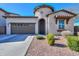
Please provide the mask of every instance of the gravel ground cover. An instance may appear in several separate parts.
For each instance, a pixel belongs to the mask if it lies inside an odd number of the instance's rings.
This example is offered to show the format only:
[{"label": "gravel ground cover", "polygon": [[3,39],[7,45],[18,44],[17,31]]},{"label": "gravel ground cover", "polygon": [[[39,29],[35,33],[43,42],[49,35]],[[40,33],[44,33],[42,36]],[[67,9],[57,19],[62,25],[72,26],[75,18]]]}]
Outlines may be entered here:
[{"label": "gravel ground cover", "polygon": [[67,43],[65,38],[61,37],[60,38],[62,39],[58,40],[55,41],[55,45],[53,46],[49,46],[47,42],[47,39],[43,40],[37,40],[35,37],[33,40],[27,52],[26,56],[78,56],[79,54],[79,52],[76,52],[71,50],[67,47]]}]

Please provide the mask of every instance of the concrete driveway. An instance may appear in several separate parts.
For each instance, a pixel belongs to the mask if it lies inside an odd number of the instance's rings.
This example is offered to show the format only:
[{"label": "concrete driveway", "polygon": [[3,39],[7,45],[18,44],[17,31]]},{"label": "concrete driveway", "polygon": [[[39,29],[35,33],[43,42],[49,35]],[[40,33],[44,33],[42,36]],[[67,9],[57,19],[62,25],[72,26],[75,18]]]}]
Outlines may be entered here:
[{"label": "concrete driveway", "polygon": [[[13,42],[0,43],[0,56],[24,56],[25,55],[28,48],[30,44],[33,39],[33,36],[30,36],[29,34],[29,36],[24,39],[26,40],[21,41],[17,42],[19,41]],[[10,41],[12,39],[11,37]]]}]

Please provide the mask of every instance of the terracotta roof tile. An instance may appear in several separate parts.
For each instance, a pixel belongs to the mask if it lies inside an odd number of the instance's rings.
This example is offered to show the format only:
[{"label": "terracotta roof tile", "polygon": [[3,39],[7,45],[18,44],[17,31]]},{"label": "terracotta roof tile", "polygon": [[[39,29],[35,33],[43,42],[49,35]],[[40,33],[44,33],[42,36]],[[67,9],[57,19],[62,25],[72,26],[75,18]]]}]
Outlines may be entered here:
[{"label": "terracotta roof tile", "polygon": [[48,16],[52,14],[54,14],[58,12],[63,11],[73,15],[75,16],[78,15],[74,13],[64,9],[57,11],[47,15]]},{"label": "terracotta roof tile", "polygon": [[34,7],[34,14],[38,9],[42,8],[46,8],[46,7],[50,9],[54,12],[54,8],[48,5],[44,4],[39,6],[38,5],[35,9]]},{"label": "terracotta roof tile", "polygon": [[15,13],[9,12],[8,12],[5,10],[1,8],[0,9],[0,10],[6,13],[7,14],[9,14],[20,15]]}]

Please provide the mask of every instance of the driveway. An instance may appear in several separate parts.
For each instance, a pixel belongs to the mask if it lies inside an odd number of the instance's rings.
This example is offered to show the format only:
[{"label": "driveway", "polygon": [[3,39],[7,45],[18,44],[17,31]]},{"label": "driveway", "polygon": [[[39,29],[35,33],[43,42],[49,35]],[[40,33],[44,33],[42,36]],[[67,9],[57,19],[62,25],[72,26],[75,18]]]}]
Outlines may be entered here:
[{"label": "driveway", "polygon": [[33,38],[33,36],[28,35],[30,36],[26,35],[3,35],[1,36],[0,34],[0,56],[24,56],[25,55],[28,48]]}]

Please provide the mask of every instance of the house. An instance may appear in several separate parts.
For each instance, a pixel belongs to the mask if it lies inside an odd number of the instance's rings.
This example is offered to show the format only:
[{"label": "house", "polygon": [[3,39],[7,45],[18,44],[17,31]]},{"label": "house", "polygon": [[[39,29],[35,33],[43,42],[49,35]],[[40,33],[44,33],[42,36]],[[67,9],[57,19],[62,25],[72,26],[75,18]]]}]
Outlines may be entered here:
[{"label": "house", "polygon": [[6,34],[6,19],[2,16],[19,16],[19,14],[17,14],[5,11],[4,9],[0,8],[0,34]]},{"label": "house", "polygon": [[46,33],[60,34],[62,31],[67,30],[72,31],[70,32],[74,33],[74,22],[72,21],[74,21],[76,16],[78,15],[76,14],[71,12],[63,9],[58,11],[55,11],[53,7],[46,5],[42,5],[37,7],[34,9],[34,15],[36,16],[21,16],[17,14],[8,12],[3,10],[4,9],[0,9],[0,12],[1,16],[0,14],[1,18],[0,21],[3,20],[4,25],[0,26],[0,34],[48,34]]}]

